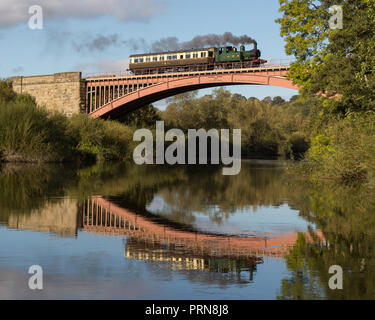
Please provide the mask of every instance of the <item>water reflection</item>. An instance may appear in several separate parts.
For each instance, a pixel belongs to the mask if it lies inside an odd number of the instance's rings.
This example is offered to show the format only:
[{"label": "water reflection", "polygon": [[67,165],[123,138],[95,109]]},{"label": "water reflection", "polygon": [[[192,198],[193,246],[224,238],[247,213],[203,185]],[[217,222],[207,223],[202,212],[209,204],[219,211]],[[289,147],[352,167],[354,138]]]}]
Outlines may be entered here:
[{"label": "water reflection", "polygon": [[[286,262],[290,275],[282,280],[279,299],[375,299],[375,204],[374,191],[361,186],[353,187],[338,186],[333,184],[324,184],[315,186],[302,185],[300,192],[304,197],[294,195],[293,200],[300,209],[301,216],[313,223],[322,230],[326,240],[323,244],[317,239],[312,243],[308,243],[303,235],[300,235],[295,247],[287,257]],[[343,290],[331,290],[328,286],[328,282],[331,275],[327,272],[332,265],[338,265],[342,267],[344,272],[343,278],[344,284]]]},{"label": "water reflection", "polygon": [[[113,283],[125,283],[133,278],[124,270],[135,267],[141,278],[161,285],[159,281],[168,282],[163,292],[156,293],[155,298],[184,298],[187,293],[197,294],[197,298],[218,297],[257,298],[257,282],[267,294],[261,298],[300,299],[375,298],[374,277],[375,206],[373,194],[365,188],[345,188],[332,185],[312,186],[288,177],[280,162],[244,162],[240,176],[222,176],[220,167],[171,167],[149,166],[142,167],[120,164],[101,164],[84,168],[74,168],[62,166],[5,166],[0,173],[0,223],[7,228],[0,228],[0,242],[12,237],[12,241],[28,242],[31,238],[27,230],[54,235],[55,242],[41,241],[31,252],[50,265],[50,270],[59,269],[58,262],[75,260],[68,249],[52,262],[48,259],[50,253],[61,249],[65,244],[63,239],[70,238],[75,239],[75,249],[84,254],[88,247],[84,234],[93,236],[92,240],[99,249],[95,259],[102,264],[92,275],[96,280],[109,277]],[[12,250],[10,246],[0,248],[0,283],[7,273],[3,270],[19,271],[19,266],[26,263],[26,247]],[[344,267],[344,290],[337,292],[328,289],[329,267],[338,264]],[[68,277],[78,270],[92,270],[92,263],[83,259],[77,266],[70,264],[63,273]],[[121,240],[122,252],[111,253],[112,248],[103,244],[108,235],[116,236]],[[100,298],[112,298],[108,285],[100,285],[109,292]],[[15,236],[9,234],[11,229],[22,230]],[[204,285],[216,285],[220,286],[212,291]],[[82,289],[87,286],[76,282],[74,286]],[[171,293],[180,288],[179,296]],[[102,260],[105,254],[113,258]],[[197,289],[194,282],[204,286]],[[154,297],[140,295],[140,299]],[[272,284],[265,279],[273,278]],[[146,268],[138,263],[146,263]]]},{"label": "water reflection", "polygon": [[217,253],[213,255],[211,253],[205,252],[204,248],[197,247],[191,248],[181,245],[157,241],[143,240],[131,237],[126,241],[125,248],[125,258],[130,259],[157,262],[159,267],[170,269],[174,271],[205,271],[199,275],[200,281],[204,283],[201,275],[206,274],[206,278],[212,278],[212,273],[217,273],[216,277],[218,281],[228,283],[249,283],[253,281],[254,274],[257,269],[257,265],[264,263],[262,258],[249,255],[245,256],[237,256],[225,255]]}]

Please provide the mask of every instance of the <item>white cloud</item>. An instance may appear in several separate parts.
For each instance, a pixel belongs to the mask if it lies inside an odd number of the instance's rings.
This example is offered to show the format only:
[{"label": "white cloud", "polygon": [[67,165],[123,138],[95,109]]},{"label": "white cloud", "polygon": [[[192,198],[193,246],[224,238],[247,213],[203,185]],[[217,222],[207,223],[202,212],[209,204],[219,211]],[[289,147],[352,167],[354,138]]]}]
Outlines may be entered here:
[{"label": "white cloud", "polygon": [[107,15],[111,15],[121,21],[146,21],[155,15],[162,14],[166,7],[166,3],[158,0],[109,0],[104,2],[103,0],[13,0],[1,0],[0,5],[0,27],[8,27],[23,23],[27,23],[31,15],[28,12],[30,7],[37,4],[43,8],[44,19],[84,18],[93,18]]}]

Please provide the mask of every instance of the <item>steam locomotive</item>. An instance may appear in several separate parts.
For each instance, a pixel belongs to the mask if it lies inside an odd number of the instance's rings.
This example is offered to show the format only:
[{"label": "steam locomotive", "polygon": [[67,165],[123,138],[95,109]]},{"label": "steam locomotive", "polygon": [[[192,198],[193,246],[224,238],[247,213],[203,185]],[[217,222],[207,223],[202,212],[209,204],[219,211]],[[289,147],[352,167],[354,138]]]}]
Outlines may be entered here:
[{"label": "steam locomotive", "polygon": [[216,47],[197,49],[193,49],[182,51],[175,51],[158,53],[130,55],[129,59],[129,69],[134,75],[149,74],[158,74],[174,72],[180,72],[199,71],[221,69],[244,68],[259,67],[268,61],[260,59],[261,53],[255,43],[252,50],[246,51],[244,45],[241,45],[240,50],[233,46],[229,46],[214,48]]}]

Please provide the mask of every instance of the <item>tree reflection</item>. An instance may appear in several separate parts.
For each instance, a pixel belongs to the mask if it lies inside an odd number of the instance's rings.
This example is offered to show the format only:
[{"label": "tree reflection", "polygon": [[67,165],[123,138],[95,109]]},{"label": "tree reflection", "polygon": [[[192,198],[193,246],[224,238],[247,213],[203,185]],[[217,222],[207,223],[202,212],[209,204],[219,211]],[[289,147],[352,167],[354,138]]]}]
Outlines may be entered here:
[{"label": "tree reflection", "polygon": [[[319,298],[336,299],[375,299],[375,262],[374,258],[375,240],[375,201],[370,190],[363,186],[351,187],[342,187],[334,184],[328,185],[309,186],[304,184],[294,196],[293,200],[300,209],[300,214],[309,221],[314,223],[323,232],[326,242],[321,244],[317,241],[311,245],[301,234],[296,245],[285,261],[291,276],[282,280],[280,299],[315,299]],[[331,290],[328,285],[331,275],[327,272],[332,265],[340,265],[343,269],[343,290]],[[308,201],[305,200],[308,194]]]}]

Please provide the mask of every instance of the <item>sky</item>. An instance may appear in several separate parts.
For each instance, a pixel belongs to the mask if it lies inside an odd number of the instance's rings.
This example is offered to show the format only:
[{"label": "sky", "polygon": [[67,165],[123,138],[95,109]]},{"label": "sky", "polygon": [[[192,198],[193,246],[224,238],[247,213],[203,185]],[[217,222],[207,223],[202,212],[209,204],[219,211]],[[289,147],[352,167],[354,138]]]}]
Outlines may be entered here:
[{"label": "sky", "polygon": [[[274,20],[280,16],[278,0],[233,0],[229,2],[220,0],[191,0],[187,1],[173,0],[9,0],[0,0],[0,79],[18,75],[24,76],[56,73],[60,72],[79,71],[86,75],[125,71],[128,66],[128,58],[130,54],[150,52],[153,44],[165,38],[176,37],[180,43],[189,41],[195,37],[210,34],[222,34],[229,31],[236,36],[246,35],[256,40],[263,59],[276,61],[280,59],[291,59],[285,53],[283,40],[280,35],[280,27]],[[253,96],[262,99],[267,96],[282,96],[285,100],[298,93],[294,90],[267,86],[235,86],[227,88],[231,91],[242,94],[247,97]],[[34,12],[29,13],[29,8],[34,5],[39,5],[43,10],[43,29],[30,30],[29,21]],[[213,89],[201,90],[200,95],[208,93]]]}]

